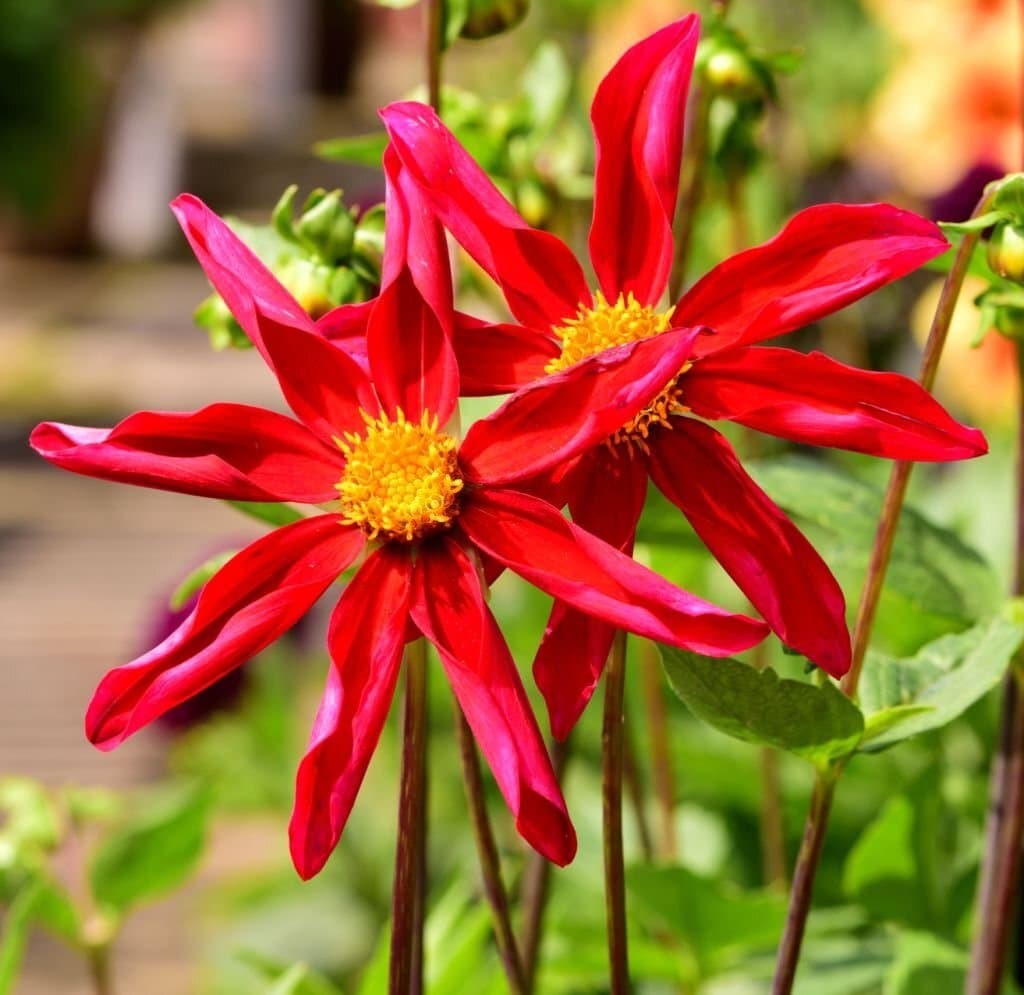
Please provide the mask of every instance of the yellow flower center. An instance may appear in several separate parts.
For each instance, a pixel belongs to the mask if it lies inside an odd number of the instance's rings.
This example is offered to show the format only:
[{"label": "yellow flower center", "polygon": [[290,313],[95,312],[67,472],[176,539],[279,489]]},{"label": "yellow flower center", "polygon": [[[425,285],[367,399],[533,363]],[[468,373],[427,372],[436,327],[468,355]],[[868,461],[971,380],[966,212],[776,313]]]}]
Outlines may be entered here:
[{"label": "yellow flower center", "polygon": [[[561,371],[587,357],[616,346],[652,337],[668,330],[671,326],[672,308],[662,313],[640,304],[632,294],[620,295],[613,305],[598,290],[593,307],[581,306],[576,317],[553,329],[561,344],[561,354],[544,367],[548,373]],[[680,402],[679,377],[676,377],[649,405],[606,441],[610,447],[618,443],[637,446],[646,451],[646,440],[652,427],[659,424],[668,426],[670,416],[687,410]],[[680,372],[680,376],[690,367],[688,363]]]},{"label": "yellow flower center", "polygon": [[346,523],[358,525],[370,539],[413,541],[447,527],[458,514],[458,496],[465,485],[458,470],[456,438],[438,431],[437,415],[424,414],[418,423],[408,421],[399,409],[394,420],[382,413],[377,419],[362,413],[367,428],[363,434],[346,433],[345,438],[335,440],[347,458],[345,471],[337,487]]}]

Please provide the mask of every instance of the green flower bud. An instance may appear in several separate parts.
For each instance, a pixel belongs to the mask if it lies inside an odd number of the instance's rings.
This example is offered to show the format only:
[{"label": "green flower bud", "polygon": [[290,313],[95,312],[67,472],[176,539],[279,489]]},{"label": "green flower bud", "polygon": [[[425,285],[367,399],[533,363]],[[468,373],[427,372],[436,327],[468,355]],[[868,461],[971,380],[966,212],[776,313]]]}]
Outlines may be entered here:
[{"label": "green flower bud", "polygon": [[709,53],[704,64],[703,77],[711,92],[736,98],[757,99],[765,96],[765,89],[761,78],[748,56],[740,50],[730,47],[721,47]]},{"label": "green flower bud", "polygon": [[283,265],[276,274],[284,285],[308,314],[315,320],[330,311],[337,303],[332,296],[334,268],[318,262],[300,258],[293,258]]},{"label": "green flower bud", "polygon": [[1024,283],[1024,225],[1004,221],[997,225],[989,240],[987,248],[987,260],[992,270],[1002,278],[1018,283]]},{"label": "green flower bud", "polygon": [[1020,342],[1024,340],[1024,308],[1018,308],[1007,306],[1003,306],[996,309],[994,319],[995,326],[998,332],[1007,338]]},{"label": "green flower bud", "polygon": [[529,0],[468,0],[468,12],[460,33],[461,37],[469,39],[483,39],[503,32],[512,28],[524,18],[529,6]]},{"label": "green flower bud", "polygon": [[367,210],[360,218],[356,226],[352,258],[352,267],[357,276],[373,287],[380,284],[384,248],[385,217],[383,204],[378,204]]},{"label": "green flower bud", "polygon": [[341,190],[335,190],[318,196],[314,200],[312,196],[295,227],[295,233],[301,243],[325,262],[334,265],[347,261],[352,250],[355,231],[355,221],[349,208],[343,203]]}]

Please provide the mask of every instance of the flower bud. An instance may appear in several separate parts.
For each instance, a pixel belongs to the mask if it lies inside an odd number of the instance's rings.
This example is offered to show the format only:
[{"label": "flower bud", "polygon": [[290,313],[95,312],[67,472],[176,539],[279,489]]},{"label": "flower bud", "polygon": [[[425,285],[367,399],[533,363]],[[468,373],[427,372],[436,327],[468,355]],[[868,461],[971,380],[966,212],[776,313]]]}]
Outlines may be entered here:
[{"label": "flower bud", "polygon": [[468,0],[468,12],[460,33],[461,37],[474,40],[486,38],[503,32],[515,26],[524,18],[529,6],[529,0]]},{"label": "flower bud", "polygon": [[355,223],[350,210],[343,203],[341,190],[335,190],[323,195],[307,206],[295,227],[295,233],[301,243],[328,264],[336,264],[346,261],[351,253],[355,231]]},{"label": "flower bud", "polygon": [[763,84],[750,60],[743,52],[731,47],[722,47],[710,53],[704,65],[704,79],[713,93],[743,98],[758,98],[764,96]]},{"label": "flower bud", "polygon": [[1024,283],[1024,225],[1003,221],[996,226],[989,240],[987,250],[987,258],[990,268],[1000,277],[1018,283]]}]

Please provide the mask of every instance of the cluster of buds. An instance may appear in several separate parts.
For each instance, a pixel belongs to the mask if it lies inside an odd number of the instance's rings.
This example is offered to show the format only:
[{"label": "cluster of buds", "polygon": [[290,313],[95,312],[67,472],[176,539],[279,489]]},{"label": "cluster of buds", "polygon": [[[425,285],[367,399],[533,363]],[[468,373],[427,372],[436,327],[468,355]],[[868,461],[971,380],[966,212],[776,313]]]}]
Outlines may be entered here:
[{"label": "cluster of buds", "polygon": [[[315,320],[341,304],[357,303],[370,299],[378,290],[383,254],[384,220],[383,205],[377,205],[362,213],[344,203],[343,191],[316,189],[309,195],[296,216],[295,204],[297,187],[293,185],[286,190],[273,210],[270,225],[252,226],[232,218],[231,226]],[[247,348],[251,343],[216,293],[202,302],[195,314],[196,323],[206,329],[214,349]]]}]

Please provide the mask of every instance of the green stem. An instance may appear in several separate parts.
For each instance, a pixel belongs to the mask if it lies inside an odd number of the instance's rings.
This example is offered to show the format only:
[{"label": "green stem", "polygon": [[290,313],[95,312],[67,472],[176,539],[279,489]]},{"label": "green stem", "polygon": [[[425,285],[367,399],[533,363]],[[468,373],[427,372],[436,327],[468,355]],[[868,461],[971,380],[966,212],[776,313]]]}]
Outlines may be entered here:
[{"label": "green stem", "polygon": [[443,56],[442,47],[443,38],[444,0],[426,0],[426,47],[428,104],[439,114],[441,113],[441,85]]},{"label": "green stem", "polygon": [[[1000,741],[991,772],[989,811],[986,828],[986,842],[979,879],[976,921],[966,995],[996,995],[1001,989],[1009,931],[1014,917],[1021,869],[1021,849],[1024,836],[1024,703],[1021,682],[1024,678],[1019,658],[1005,678]],[[1016,551],[1012,593],[1017,596],[1024,594],[1024,344],[1018,342],[1016,348],[1019,376]]]},{"label": "green stem", "polygon": [[787,865],[778,752],[772,747],[761,747],[760,753],[761,796],[760,819],[763,871],[766,884],[784,894],[787,886]]},{"label": "green stem", "polygon": [[631,806],[633,810],[637,834],[643,859],[647,862],[653,861],[654,851],[651,832],[647,816],[643,775],[637,757],[631,727],[624,721],[623,726],[623,767],[624,783],[629,795]]},{"label": "green stem", "polygon": [[406,682],[398,834],[392,904],[392,927],[389,978],[389,995],[416,995],[423,990],[423,935],[425,896],[426,788],[425,765],[427,742],[427,686],[425,642],[421,637],[408,645],[406,652],[405,666]]},{"label": "green stem", "polygon": [[526,995],[527,990],[521,961],[512,927],[507,893],[501,875],[500,860],[492,828],[488,817],[478,754],[472,732],[457,702],[455,706],[457,732],[465,786],[486,896],[493,915],[495,938],[511,995]]},{"label": "green stem", "polygon": [[[520,948],[525,987],[528,993],[534,990],[540,943],[542,938],[546,907],[550,888],[551,863],[537,852],[531,851],[523,880],[521,892],[521,902],[523,913]],[[565,770],[570,754],[570,740],[565,740],[552,743],[551,752],[552,765],[557,782],[563,784]]]},{"label": "green stem", "polygon": [[[790,995],[810,904],[817,864],[826,831],[835,784],[842,773],[842,765],[837,763],[826,778],[820,775],[816,784],[795,869],[788,916],[780,947],[772,995]],[[912,463],[898,462],[893,467],[885,497],[854,627],[851,668],[841,683],[842,690],[851,698],[855,697],[910,475]],[[978,236],[977,232],[965,235],[945,281],[926,344],[919,374],[919,381],[927,390],[932,387],[957,302]],[[971,215],[976,217],[988,210],[992,192],[989,188]]]},{"label": "green stem", "polygon": [[605,695],[602,740],[602,767],[605,891],[611,994],[626,995],[630,992],[626,914],[624,857],[622,830],[622,802],[624,747],[624,706],[626,633],[620,630],[615,635],[605,675]]},{"label": "green stem", "polygon": [[89,946],[86,952],[92,986],[94,995],[113,995],[114,990],[113,986],[111,966],[111,947],[109,943],[102,943]]},{"label": "green stem", "polygon": [[697,215],[704,189],[704,169],[707,150],[710,100],[701,89],[694,99],[695,119],[687,141],[688,158],[681,184],[680,200],[675,225],[675,250],[669,284],[669,301],[674,302],[680,298],[685,283],[687,263]]}]

